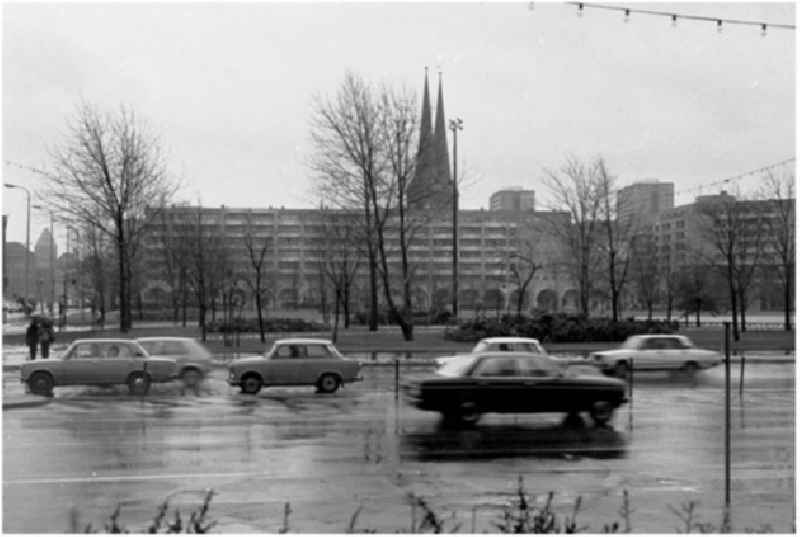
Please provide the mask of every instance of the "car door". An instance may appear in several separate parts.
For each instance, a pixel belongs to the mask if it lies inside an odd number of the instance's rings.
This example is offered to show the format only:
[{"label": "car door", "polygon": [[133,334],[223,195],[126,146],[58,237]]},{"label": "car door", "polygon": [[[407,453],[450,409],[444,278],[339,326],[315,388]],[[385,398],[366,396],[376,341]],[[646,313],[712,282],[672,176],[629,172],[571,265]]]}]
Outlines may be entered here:
[{"label": "car door", "polygon": [[310,344],[306,346],[307,357],[303,361],[302,367],[298,371],[298,382],[305,384],[314,384],[324,371],[335,371],[343,374],[342,367],[342,360],[335,357],[331,354],[326,345],[318,344]]},{"label": "car door", "polygon": [[659,369],[664,367],[663,362],[661,338],[655,337],[650,337],[642,339],[639,350],[634,357],[634,369],[646,370],[649,369]]},{"label": "car door", "polygon": [[264,380],[266,385],[292,385],[297,384],[300,377],[299,371],[303,369],[306,352],[305,345],[293,344],[283,344],[275,347],[269,359],[264,366]]},{"label": "car door", "polygon": [[121,384],[126,383],[131,372],[135,371],[139,371],[143,369],[143,358],[135,356],[136,349],[130,345],[123,343],[114,343],[106,346],[105,351],[104,358],[101,362],[97,374],[102,378],[101,382],[109,384]]},{"label": "car door", "polygon": [[663,346],[662,355],[663,367],[672,369],[680,367],[689,360],[686,349],[678,337],[662,337]]},{"label": "car door", "polygon": [[517,410],[519,397],[524,394],[525,388],[524,380],[520,375],[517,357],[505,355],[490,355],[483,358],[477,363],[471,374],[474,383],[473,394],[474,401],[482,411],[491,412],[511,412]]},{"label": "car door", "polygon": [[99,343],[78,343],[71,349],[65,357],[60,377],[55,380],[60,385],[64,385],[85,384],[87,378],[93,378],[102,358],[102,351]]},{"label": "car door", "polygon": [[520,375],[523,383],[523,390],[519,397],[520,410],[535,412],[560,411],[572,395],[562,373],[562,369],[547,356],[529,356],[519,360]]}]

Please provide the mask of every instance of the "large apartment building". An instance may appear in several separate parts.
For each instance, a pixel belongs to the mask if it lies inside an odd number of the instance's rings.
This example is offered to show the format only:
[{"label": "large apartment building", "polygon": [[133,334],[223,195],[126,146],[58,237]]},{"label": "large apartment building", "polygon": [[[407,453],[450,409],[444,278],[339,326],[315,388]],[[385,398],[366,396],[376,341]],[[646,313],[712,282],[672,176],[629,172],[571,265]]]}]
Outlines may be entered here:
[{"label": "large apartment building", "polygon": [[[317,209],[272,209],[183,206],[174,206],[164,211],[146,241],[144,251],[148,283],[144,291],[145,301],[153,306],[169,304],[169,293],[179,284],[176,271],[168,271],[164,261],[168,249],[203,244],[210,249],[208,254],[224,257],[229,271],[251,308],[254,302],[247,283],[253,274],[246,239],[250,238],[255,246],[267,245],[263,272],[267,274],[268,302],[274,308],[316,307],[320,302],[324,285],[323,263],[334,241],[354,241],[359,235],[359,212]],[[515,287],[510,265],[516,262],[515,254],[534,255],[536,264],[541,264],[527,290],[525,305],[548,311],[574,311],[577,293],[562,263],[565,253],[550,231],[554,220],[568,218],[565,212],[498,212],[479,210],[466,210],[459,213],[459,302],[462,308],[507,309],[515,304]],[[431,219],[413,228],[409,250],[409,262],[412,268],[412,292],[415,310],[446,309],[451,301],[453,228],[449,219]],[[390,278],[399,297],[401,283],[399,229],[397,220],[390,220],[386,227],[386,246]],[[364,252],[352,290],[354,309],[366,308],[369,295],[369,275]],[[345,222],[345,233],[331,233],[331,222]],[[183,260],[190,262],[190,251]]]}]

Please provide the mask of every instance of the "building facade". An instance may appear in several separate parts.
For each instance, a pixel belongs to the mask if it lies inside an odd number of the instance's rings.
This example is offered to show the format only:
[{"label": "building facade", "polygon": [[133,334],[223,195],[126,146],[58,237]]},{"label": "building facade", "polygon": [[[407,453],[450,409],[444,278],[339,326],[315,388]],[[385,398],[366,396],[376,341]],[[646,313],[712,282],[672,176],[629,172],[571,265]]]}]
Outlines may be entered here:
[{"label": "building facade", "polygon": [[495,192],[491,195],[489,207],[491,211],[535,211],[535,192],[532,190],[524,190],[520,187],[516,187]]},{"label": "building facade", "polygon": [[664,211],[674,207],[674,183],[655,180],[640,181],[624,187],[617,193],[617,213],[619,221],[625,226],[630,224],[639,227],[646,227],[652,224],[659,215]]}]

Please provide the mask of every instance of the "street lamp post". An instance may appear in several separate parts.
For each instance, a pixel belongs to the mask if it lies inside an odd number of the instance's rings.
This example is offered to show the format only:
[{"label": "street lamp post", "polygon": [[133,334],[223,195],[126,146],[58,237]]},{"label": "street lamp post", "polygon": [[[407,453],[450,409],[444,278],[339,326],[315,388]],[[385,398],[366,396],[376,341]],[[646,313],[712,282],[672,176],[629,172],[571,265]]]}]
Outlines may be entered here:
[{"label": "street lamp post", "polygon": [[25,295],[24,297],[26,313],[29,297],[30,262],[30,212],[31,206],[30,199],[31,197],[30,192],[26,187],[19,185],[7,183],[3,185],[7,188],[14,188],[24,190],[27,196],[26,221],[26,244],[25,267],[25,278],[24,287]]},{"label": "street lamp post", "polygon": [[457,134],[459,130],[463,130],[463,122],[461,118],[458,118],[449,120],[449,126],[453,133],[453,232],[453,260],[452,301],[453,317],[457,323],[458,318],[458,209],[459,205],[458,200],[457,147]]}]

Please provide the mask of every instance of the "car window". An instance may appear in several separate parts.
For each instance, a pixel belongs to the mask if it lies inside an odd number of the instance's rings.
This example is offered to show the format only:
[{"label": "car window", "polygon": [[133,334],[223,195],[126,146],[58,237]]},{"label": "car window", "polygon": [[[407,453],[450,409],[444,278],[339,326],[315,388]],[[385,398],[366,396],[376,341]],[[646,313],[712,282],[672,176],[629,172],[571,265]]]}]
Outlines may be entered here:
[{"label": "car window", "polygon": [[133,357],[133,353],[129,345],[114,343],[109,344],[103,344],[102,357],[106,359],[128,359]]},{"label": "car window", "polygon": [[282,345],[277,348],[274,357],[281,359],[301,359],[307,357],[307,350],[305,345],[291,344],[289,345]]},{"label": "car window", "polygon": [[161,342],[157,341],[143,341],[139,343],[147,352],[148,354],[153,355],[159,355],[164,354],[162,351],[162,346]]},{"label": "car window", "polygon": [[631,350],[635,350],[641,348],[645,342],[640,339],[642,338],[636,337],[630,337],[621,345],[620,349]]},{"label": "car window", "polygon": [[190,354],[190,350],[184,342],[180,341],[164,341],[161,348],[161,354],[166,355],[186,355]]},{"label": "car window", "polygon": [[664,348],[663,341],[662,343],[662,338],[648,338],[643,341],[641,348],[643,350],[660,350]]},{"label": "car window", "polygon": [[450,358],[441,365],[436,371],[437,374],[446,377],[459,377],[465,375],[474,362],[474,356],[456,356],[451,358]]},{"label": "car window", "polygon": [[495,357],[489,357],[482,360],[477,366],[473,376],[484,377],[496,377],[494,376],[509,377],[518,376],[519,372],[517,365],[517,361],[515,358]]},{"label": "car window", "polygon": [[473,348],[472,352],[476,353],[481,352],[483,352],[489,349],[489,345],[484,341],[481,341]]},{"label": "car window", "polygon": [[534,343],[530,342],[522,342],[514,345],[513,350],[524,352],[528,352],[532,353],[541,354],[542,350],[539,346]]},{"label": "car window", "polygon": [[101,351],[99,345],[95,343],[83,343],[77,345],[69,354],[67,358],[70,359],[86,359],[101,358]]},{"label": "car window", "polygon": [[675,337],[669,338],[663,338],[666,344],[666,348],[676,350],[681,350],[689,347],[679,338]]},{"label": "car window", "polygon": [[520,360],[520,368],[523,376],[524,375],[535,377],[550,377],[557,376],[559,369],[549,358],[543,357],[536,357],[524,358]]},{"label": "car window", "polygon": [[308,358],[332,358],[326,346],[322,345],[306,345],[307,353]]}]

